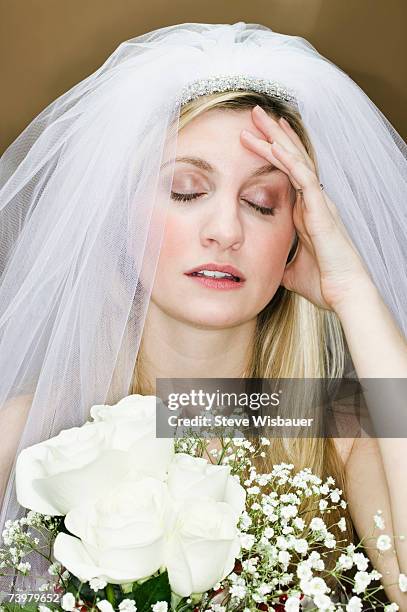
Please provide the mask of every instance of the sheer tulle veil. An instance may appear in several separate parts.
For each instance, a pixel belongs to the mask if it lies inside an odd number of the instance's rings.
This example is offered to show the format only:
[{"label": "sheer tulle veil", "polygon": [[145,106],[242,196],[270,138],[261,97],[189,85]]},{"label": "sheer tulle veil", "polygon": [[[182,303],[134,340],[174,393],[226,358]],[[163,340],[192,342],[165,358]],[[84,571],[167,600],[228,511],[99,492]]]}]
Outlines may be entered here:
[{"label": "sheer tulle veil", "polygon": [[[295,102],[317,153],[320,177],[383,297],[402,330],[407,334],[407,158],[406,146],[392,125],[354,81],[301,37],[279,34],[264,26],[241,22],[230,25],[189,23],[162,28],[122,43],[99,69],[48,106],[7,149],[0,162],[0,407],[8,406],[11,399],[23,395],[32,397],[28,418],[19,443],[20,449],[84,422],[93,404],[114,403],[128,394],[162,240],[171,183],[160,181],[160,165],[174,156],[180,107],[179,94],[188,84],[217,74],[247,75],[277,82],[295,94]],[[0,527],[21,513],[16,500],[13,468],[1,510]]]}]

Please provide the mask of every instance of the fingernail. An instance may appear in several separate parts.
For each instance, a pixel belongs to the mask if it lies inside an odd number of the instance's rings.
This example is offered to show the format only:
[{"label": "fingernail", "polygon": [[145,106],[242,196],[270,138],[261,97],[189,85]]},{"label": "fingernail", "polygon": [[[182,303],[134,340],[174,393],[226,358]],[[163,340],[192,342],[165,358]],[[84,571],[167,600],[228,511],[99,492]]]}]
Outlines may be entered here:
[{"label": "fingernail", "polygon": [[280,117],[279,122],[286,125],[289,125],[288,121],[283,117]]},{"label": "fingernail", "polygon": [[260,110],[262,114],[267,114],[263,108],[261,106],[257,105],[256,104],[255,109],[259,109]]}]

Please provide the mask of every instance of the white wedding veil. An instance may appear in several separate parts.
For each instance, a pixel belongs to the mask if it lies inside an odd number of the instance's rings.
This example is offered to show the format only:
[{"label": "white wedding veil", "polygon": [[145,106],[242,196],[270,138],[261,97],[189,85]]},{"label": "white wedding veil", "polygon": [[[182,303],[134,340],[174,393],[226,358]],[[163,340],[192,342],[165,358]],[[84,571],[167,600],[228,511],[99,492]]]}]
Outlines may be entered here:
[{"label": "white wedding veil", "polygon": [[[261,25],[240,22],[231,25],[190,23],[165,27],[122,43],[99,69],[48,106],[7,149],[0,164],[0,408],[6,410],[17,396],[30,397],[30,410],[19,440],[19,449],[55,435],[61,430],[84,423],[93,404],[114,403],[128,394],[157,263],[165,222],[165,204],[169,204],[171,184],[159,182],[161,164],[175,155],[181,91],[191,83],[215,75],[247,75],[277,82],[295,94],[296,104],[316,152],[321,179],[375,283],[401,329],[407,334],[407,156],[406,145],[391,124],[353,80],[300,37],[279,34]],[[6,519],[16,519],[20,511],[15,496],[14,471],[12,467],[0,516],[0,531]]]}]

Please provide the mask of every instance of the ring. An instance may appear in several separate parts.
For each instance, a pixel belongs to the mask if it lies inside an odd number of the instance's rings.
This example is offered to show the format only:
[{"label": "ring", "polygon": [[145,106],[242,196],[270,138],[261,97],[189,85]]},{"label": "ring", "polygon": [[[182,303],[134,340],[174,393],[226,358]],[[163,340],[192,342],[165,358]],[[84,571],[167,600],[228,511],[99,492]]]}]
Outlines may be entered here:
[{"label": "ring", "polygon": [[[297,193],[302,196],[303,194],[303,190],[300,188],[296,190]],[[321,182],[319,185],[321,190],[324,190],[324,186]]]}]

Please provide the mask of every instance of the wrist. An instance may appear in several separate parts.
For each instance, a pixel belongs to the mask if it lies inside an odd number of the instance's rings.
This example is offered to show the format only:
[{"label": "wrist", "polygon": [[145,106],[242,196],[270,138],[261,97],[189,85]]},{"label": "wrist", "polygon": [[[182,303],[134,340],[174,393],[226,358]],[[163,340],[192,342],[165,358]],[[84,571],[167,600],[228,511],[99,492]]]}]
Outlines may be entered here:
[{"label": "wrist", "polygon": [[357,280],[352,284],[352,288],[345,292],[343,296],[332,306],[333,311],[335,312],[340,319],[346,317],[347,315],[356,311],[365,311],[366,307],[370,307],[375,303],[379,303],[382,299],[380,293],[370,277],[364,277]]}]

